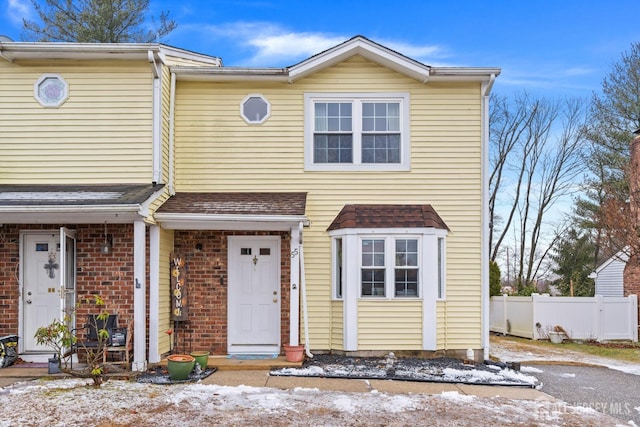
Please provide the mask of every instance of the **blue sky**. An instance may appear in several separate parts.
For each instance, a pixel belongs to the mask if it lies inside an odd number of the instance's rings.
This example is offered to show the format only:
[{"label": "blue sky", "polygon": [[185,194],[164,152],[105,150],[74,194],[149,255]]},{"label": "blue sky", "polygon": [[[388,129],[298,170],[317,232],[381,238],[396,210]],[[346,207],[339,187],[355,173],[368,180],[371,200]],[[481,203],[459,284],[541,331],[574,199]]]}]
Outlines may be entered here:
[{"label": "blue sky", "polygon": [[[587,96],[600,89],[602,79],[633,42],[640,42],[640,28],[637,24],[640,8],[640,0],[605,0],[457,1],[376,1],[308,1],[252,0],[182,1],[150,0],[150,14],[158,17],[160,10],[169,10],[179,27],[163,41],[174,46],[223,58],[225,66],[281,67],[293,64],[356,35],[363,35],[428,65],[443,66],[501,67],[503,71],[494,88],[499,94],[522,90],[546,96]],[[17,41],[21,40],[22,17],[36,18],[30,0],[0,0],[0,33]]]}]

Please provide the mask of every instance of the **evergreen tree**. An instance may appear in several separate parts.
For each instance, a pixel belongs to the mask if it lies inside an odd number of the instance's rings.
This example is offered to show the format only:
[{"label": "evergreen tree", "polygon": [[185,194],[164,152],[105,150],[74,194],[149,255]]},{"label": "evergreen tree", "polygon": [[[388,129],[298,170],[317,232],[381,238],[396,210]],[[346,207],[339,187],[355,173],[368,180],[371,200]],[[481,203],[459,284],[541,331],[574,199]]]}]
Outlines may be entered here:
[{"label": "evergreen tree", "polygon": [[556,284],[562,295],[571,296],[593,296],[595,292],[595,285],[593,280],[588,277],[595,267],[592,256],[593,252],[593,244],[588,233],[580,233],[574,228],[570,228],[557,243],[552,258],[556,265],[554,272],[560,276]]},{"label": "evergreen tree", "polygon": [[490,296],[496,296],[501,295],[501,274],[500,269],[498,265],[495,261],[490,261],[489,278]]},{"label": "evergreen tree", "polygon": [[151,43],[167,35],[177,27],[175,21],[170,19],[168,10],[160,13],[158,26],[152,30],[144,28],[144,23],[149,6],[149,0],[46,0],[42,2],[32,0],[33,5],[39,17],[41,22],[23,20],[24,38],[29,41],[46,42],[120,43]]},{"label": "evergreen tree", "polygon": [[602,83],[602,93],[593,95],[590,111],[589,125],[586,129],[586,136],[591,145],[583,158],[588,172],[584,184],[586,197],[579,199],[576,204],[576,216],[580,226],[590,230],[595,243],[593,257],[595,263],[599,263],[614,254],[627,243],[617,238],[621,233],[612,233],[605,231],[617,228],[615,224],[608,223],[615,216],[602,211],[605,206],[624,206],[629,197],[628,179],[629,147],[634,131],[640,128],[640,43],[634,43],[629,51],[622,54],[620,61],[614,64]]}]

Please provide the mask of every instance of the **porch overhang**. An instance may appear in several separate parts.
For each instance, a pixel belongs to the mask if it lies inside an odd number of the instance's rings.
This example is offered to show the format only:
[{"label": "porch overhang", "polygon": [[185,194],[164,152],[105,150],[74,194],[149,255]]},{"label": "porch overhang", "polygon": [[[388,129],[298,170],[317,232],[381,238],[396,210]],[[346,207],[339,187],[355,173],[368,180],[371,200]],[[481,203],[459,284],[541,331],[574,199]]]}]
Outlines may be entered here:
[{"label": "porch overhang", "polygon": [[116,223],[131,223],[149,216],[149,205],[162,194],[163,184],[117,184],[115,185],[0,185],[0,224],[69,224]]},{"label": "porch overhang", "polygon": [[287,215],[212,215],[156,213],[155,218],[160,224],[162,228],[177,230],[228,230],[251,231],[288,231],[293,228],[297,228],[301,221],[306,226],[310,225],[307,216]]},{"label": "porch overhang", "polygon": [[301,222],[308,227],[309,221],[305,214],[306,198],[306,193],[255,193],[177,193],[164,203],[154,215],[155,220],[159,223],[162,228],[177,230],[216,230],[265,231],[288,231],[298,227]]}]

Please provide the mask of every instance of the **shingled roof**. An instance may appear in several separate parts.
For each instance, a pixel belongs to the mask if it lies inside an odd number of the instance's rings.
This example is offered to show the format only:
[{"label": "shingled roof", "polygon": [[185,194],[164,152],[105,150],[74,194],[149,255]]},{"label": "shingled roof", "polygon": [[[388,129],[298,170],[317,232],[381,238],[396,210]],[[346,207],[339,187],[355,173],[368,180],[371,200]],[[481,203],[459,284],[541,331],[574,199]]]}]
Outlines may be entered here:
[{"label": "shingled roof", "polygon": [[345,205],[326,231],[348,228],[435,228],[450,230],[431,205],[378,204],[360,204],[356,205]]},{"label": "shingled roof", "polygon": [[170,213],[216,215],[263,215],[267,216],[288,215],[296,216],[305,214],[306,202],[306,193],[291,192],[277,193],[258,193],[254,192],[242,193],[194,193],[180,192],[169,198],[156,212],[163,214]]},{"label": "shingled roof", "polygon": [[143,203],[156,192],[163,188],[163,184],[117,184],[95,185],[26,185],[0,185],[0,206],[72,206],[127,205]]}]

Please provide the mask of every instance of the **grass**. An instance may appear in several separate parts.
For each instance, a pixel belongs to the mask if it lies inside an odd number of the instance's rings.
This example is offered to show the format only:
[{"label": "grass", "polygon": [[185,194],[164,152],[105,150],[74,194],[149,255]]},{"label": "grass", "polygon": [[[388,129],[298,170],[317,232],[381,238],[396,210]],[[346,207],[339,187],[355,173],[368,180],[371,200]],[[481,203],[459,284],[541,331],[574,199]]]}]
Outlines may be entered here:
[{"label": "grass", "polygon": [[492,340],[496,338],[520,343],[524,345],[535,346],[539,348],[547,348],[555,350],[559,350],[563,349],[582,353],[587,355],[596,356],[631,362],[640,363],[640,343],[635,342],[618,342],[600,343],[589,341],[564,341],[560,344],[554,344],[546,340],[533,340],[522,338],[509,336],[507,337],[492,337]]}]

